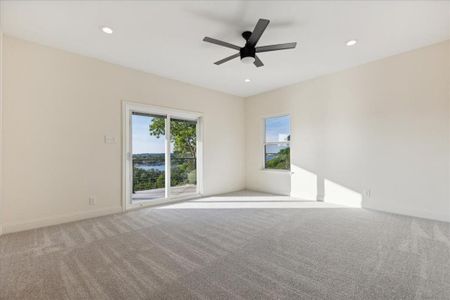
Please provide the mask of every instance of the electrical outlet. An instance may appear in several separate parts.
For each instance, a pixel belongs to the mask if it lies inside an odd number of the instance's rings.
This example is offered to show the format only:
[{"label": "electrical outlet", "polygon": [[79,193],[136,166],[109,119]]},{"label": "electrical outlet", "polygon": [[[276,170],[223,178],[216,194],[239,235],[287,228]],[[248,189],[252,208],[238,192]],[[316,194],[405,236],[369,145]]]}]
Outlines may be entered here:
[{"label": "electrical outlet", "polygon": [[93,206],[94,204],[95,206],[96,202],[95,197],[91,196],[89,198],[89,205]]}]

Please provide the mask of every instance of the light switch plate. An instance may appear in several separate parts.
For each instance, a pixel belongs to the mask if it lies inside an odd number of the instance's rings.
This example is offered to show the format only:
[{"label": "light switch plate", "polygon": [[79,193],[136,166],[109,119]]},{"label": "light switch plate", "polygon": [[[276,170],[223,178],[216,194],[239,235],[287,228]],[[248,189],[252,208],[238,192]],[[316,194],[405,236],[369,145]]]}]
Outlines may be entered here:
[{"label": "light switch plate", "polygon": [[116,144],[117,142],[117,141],[116,137],[112,136],[105,135],[104,138],[105,145],[106,144]]}]

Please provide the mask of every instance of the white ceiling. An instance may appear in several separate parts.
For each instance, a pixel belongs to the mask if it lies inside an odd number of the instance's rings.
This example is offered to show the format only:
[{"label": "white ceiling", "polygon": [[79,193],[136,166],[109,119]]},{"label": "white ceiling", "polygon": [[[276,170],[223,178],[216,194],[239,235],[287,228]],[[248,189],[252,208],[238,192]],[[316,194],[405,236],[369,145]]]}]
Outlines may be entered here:
[{"label": "white ceiling", "polygon": [[[445,40],[450,38],[450,1],[351,1],[347,2],[319,1],[313,2],[297,1],[134,1],[3,1],[1,14],[3,31],[7,34],[137,69],[235,95],[249,96],[402,52]],[[297,41],[299,46],[294,50],[263,53],[259,55],[265,66],[261,68],[242,64],[239,58],[217,67],[213,62],[235,53],[235,50],[201,42],[205,35],[242,46],[244,40],[240,37],[241,31],[252,30],[259,17],[272,20],[258,45],[263,45]],[[100,25],[108,25],[114,29],[114,34],[106,35],[99,30]],[[360,42],[354,47],[344,46],[348,39],[356,39]],[[251,83],[245,83],[244,78],[251,78]]]}]

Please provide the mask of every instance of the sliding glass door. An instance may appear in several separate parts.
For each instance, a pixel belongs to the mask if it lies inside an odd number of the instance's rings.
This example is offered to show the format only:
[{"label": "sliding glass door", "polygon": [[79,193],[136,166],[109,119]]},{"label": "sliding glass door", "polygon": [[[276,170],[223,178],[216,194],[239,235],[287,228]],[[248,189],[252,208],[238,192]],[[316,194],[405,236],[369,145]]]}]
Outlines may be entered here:
[{"label": "sliding glass door", "polygon": [[171,144],[170,159],[171,170],[170,175],[170,195],[179,195],[196,193],[197,188],[197,162],[196,158],[197,154],[197,122],[193,121],[176,119],[171,119],[170,122]]},{"label": "sliding glass door", "polygon": [[166,164],[165,157],[165,128],[166,116],[158,116],[135,112],[132,112],[131,121],[132,134],[131,139],[132,147],[132,201],[159,199],[164,198],[166,194],[165,189]]},{"label": "sliding glass door", "polygon": [[199,178],[199,157],[202,153],[199,149],[199,117],[179,112],[173,113],[158,109],[139,109],[135,109],[130,106],[126,108],[126,115],[129,121],[126,125],[126,147],[127,154],[125,166],[126,185],[125,189],[127,194],[126,208],[161,202],[171,199],[199,194],[198,182]]}]

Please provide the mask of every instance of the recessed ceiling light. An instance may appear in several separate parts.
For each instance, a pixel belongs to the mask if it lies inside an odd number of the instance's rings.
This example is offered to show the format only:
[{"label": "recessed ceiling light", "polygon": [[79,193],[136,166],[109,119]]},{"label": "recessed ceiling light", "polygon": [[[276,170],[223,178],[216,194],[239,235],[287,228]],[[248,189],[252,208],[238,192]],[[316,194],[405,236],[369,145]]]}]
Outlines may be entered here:
[{"label": "recessed ceiling light", "polygon": [[108,34],[112,34],[113,32],[112,28],[111,28],[107,26],[102,26],[101,29],[104,33]]},{"label": "recessed ceiling light", "polygon": [[355,39],[351,40],[350,40],[346,42],[346,45],[349,46],[353,46],[357,44],[357,40],[353,40]]},{"label": "recessed ceiling light", "polygon": [[249,78],[248,78],[244,80],[246,83],[247,83],[251,81]]}]

